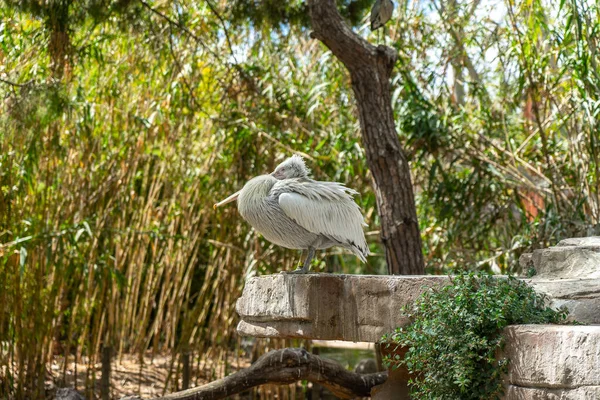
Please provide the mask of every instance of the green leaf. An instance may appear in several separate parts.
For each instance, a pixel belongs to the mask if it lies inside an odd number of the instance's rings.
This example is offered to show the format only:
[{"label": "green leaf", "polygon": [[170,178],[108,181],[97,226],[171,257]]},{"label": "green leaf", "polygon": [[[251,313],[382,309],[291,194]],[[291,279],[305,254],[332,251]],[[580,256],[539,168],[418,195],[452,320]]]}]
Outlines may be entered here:
[{"label": "green leaf", "polygon": [[27,257],[27,249],[24,247],[20,247],[19,255],[20,273],[22,277],[24,274],[25,265]]}]

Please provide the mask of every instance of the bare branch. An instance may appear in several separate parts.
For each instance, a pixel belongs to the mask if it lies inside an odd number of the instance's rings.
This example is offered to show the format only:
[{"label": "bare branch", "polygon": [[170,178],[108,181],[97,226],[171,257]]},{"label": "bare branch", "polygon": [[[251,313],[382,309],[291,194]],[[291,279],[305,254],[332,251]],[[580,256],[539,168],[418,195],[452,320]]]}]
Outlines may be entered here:
[{"label": "bare branch", "polygon": [[238,63],[234,53],[232,43],[230,39],[229,31],[228,30],[224,20],[211,2],[210,0],[205,0],[208,6],[218,19],[222,25],[231,55],[234,59],[236,66]]},{"label": "bare branch", "polygon": [[[482,80],[466,50],[464,44],[464,32],[462,27],[457,31],[447,17],[449,13],[442,0],[439,5],[439,7],[436,2],[433,3],[436,8],[441,19],[452,39],[459,53],[459,58],[467,69],[470,80],[481,88],[486,98],[489,98],[488,92],[484,85]],[[462,20],[461,25],[467,23],[473,14],[480,0],[476,0],[467,14]],[[451,12],[455,12],[455,4],[452,8]],[[454,67],[459,70],[459,65]]]},{"label": "bare branch", "polygon": [[34,81],[33,79],[24,83],[18,83],[12,82],[2,78],[0,78],[0,82],[1,82],[14,87],[26,87],[32,84]]},{"label": "bare branch", "polygon": [[200,387],[174,393],[153,400],[213,400],[222,399],[256,386],[268,383],[290,384],[302,380],[318,383],[327,388],[337,397],[345,399],[370,396],[371,388],[384,382],[387,378],[387,372],[382,372],[364,375],[348,371],[336,362],[318,357],[301,348],[287,348],[272,351],[262,356],[248,368]]},{"label": "bare branch", "polygon": [[141,4],[151,12],[165,20],[170,24],[176,27],[184,32],[194,39],[198,43],[207,51],[211,54],[222,63],[222,62],[218,54],[213,51],[209,46],[205,44],[203,40],[192,32],[185,26],[175,21],[168,16],[162,13],[143,0],[139,0]]},{"label": "bare branch", "polygon": [[174,48],[174,44],[173,42],[171,29],[170,27],[169,38],[169,47],[171,56],[177,67],[179,71],[181,78],[189,93],[193,103],[197,107],[199,107],[194,91],[184,74],[186,74],[178,58],[175,53]]}]

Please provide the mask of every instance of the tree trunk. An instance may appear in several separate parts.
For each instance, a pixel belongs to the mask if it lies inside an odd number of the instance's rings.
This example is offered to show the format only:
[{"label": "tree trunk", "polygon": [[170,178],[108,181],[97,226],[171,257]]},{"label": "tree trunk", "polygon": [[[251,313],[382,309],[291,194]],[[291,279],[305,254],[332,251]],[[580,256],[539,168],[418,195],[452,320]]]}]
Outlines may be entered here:
[{"label": "tree trunk", "polygon": [[397,57],[396,51],[390,47],[382,46],[375,47],[353,32],[344,22],[336,7],[334,0],[308,0],[313,30],[311,36],[322,41],[346,67],[349,71],[358,107],[360,124],[369,167],[374,179],[374,187],[381,224],[381,237],[386,249],[386,256],[389,274],[424,274],[421,238],[414,199],[409,166],[396,132],[391,101],[390,86],[390,76]]}]

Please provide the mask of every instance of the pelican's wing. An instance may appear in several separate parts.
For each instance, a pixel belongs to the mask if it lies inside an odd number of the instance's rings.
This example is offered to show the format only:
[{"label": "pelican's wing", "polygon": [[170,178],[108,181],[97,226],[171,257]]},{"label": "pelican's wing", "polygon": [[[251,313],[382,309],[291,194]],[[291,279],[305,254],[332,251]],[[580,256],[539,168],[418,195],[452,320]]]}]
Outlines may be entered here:
[{"label": "pelican's wing", "polygon": [[369,251],[362,227],[365,223],[359,207],[354,201],[352,195],[357,194],[357,192],[338,183],[332,182],[321,182],[310,180],[288,179],[277,182],[274,186],[272,193],[278,196],[279,205],[285,214],[301,226],[312,233],[324,235],[333,239],[341,244],[347,245],[361,260],[365,261]]}]

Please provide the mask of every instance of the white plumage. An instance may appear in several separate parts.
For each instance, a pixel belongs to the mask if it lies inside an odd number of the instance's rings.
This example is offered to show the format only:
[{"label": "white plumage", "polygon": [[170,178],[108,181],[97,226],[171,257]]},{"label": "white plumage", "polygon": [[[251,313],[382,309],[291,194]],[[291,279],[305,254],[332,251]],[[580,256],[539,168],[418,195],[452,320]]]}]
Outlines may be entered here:
[{"label": "white plumage", "polygon": [[275,244],[288,248],[308,250],[308,255],[302,268],[294,272],[307,273],[316,249],[324,249],[334,246],[339,246],[349,249],[365,263],[369,250],[362,228],[364,220],[359,207],[354,201],[353,197],[357,192],[339,183],[314,181],[308,177],[308,171],[301,156],[293,156],[281,163],[272,174],[259,176],[250,180],[242,190],[215,205],[216,207],[237,199],[239,212],[250,224],[268,240]]},{"label": "white plumage", "polygon": [[[306,184],[305,182],[294,188],[295,183],[282,181],[282,189],[286,191],[279,195],[279,205],[285,214],[309,232],[330,237],[339,243],[345,243],[364,263],[368,254],[368,248],[362,226],[366,226],[359,207],[348,193],[357,193],[341,185],[335,188],[336,194],[329,199],[319,194],[311,196],[303,195]],[[321,181],[314,183],[322,185]]]}]

